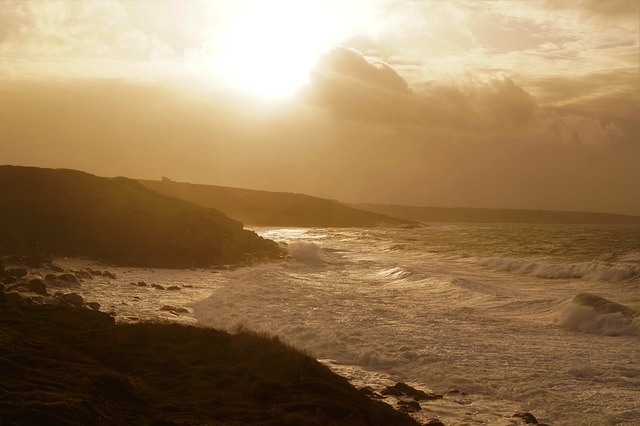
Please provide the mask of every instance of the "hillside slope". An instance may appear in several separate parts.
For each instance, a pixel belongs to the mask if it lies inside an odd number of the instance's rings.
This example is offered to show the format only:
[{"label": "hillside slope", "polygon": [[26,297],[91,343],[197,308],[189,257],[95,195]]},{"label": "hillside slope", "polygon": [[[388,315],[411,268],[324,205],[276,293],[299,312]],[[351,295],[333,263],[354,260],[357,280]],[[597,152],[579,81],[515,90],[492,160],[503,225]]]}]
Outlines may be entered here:
[{"label": "hillside slope", "polygon": [[395,218],[350,207],[335,201],[299,194],[263,191],[175,182],[166,180],[160,181],[139,180],[144,186],[160,193],[185,200],[204,207],[214,208],[247,224],[261,226],[324,227],[371,227],[385,225],[400,225],[414,223],[409,220]]},{"label": "hillside slope", "polygon": [[389,205],[366,204],[353,204],[352,206],[360,209],[414,221],[423,222],[498,223],[539,223],[562,224],[640,224],[640,217],[601,213],[555,211],[508,209],[462,208],[420,207]]},{"label": "hillside slope", "polygon": [[251,259],[279,257],[280,252],[276,244],[242,228],[242,224],[213,209],[206,209],[184,201],[161,195],[147,189],[134,180],[123,178],[108,179],[73,170],[57,170],[28,167],[0,166],[0,253],[14,253],[25,252],[61,256],[82,256],[129,266],[180,267],[204,267],[218,264],[243,262]]},{"label": "hillside slope", "polygon": [[244,334],[233,335],[212,329],[164,323],[117,324],[106,314],[89,310],[55,305],[19,306],[2,299],[3,294],[0,290],[0,424],[5,425],[253,425],[275,426],[280,425],[344,425],[356,426],[379,425],[418,426],[408,415],[395,411],[385,403],[371,400],[319,362],[273,338]]}]

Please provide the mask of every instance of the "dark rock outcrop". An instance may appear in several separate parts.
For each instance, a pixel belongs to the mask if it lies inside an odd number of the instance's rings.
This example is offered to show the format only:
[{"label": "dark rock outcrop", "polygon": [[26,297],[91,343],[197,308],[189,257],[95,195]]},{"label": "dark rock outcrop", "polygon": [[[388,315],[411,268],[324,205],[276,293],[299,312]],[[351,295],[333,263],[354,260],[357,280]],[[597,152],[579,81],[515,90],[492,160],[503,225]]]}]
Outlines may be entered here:
[{"label": "dark rock outcrop", "polygon": [[384,395],[389,395],[398,397],[402,397],[404,396],[409,397],[417,401],[426,401],[442,399],[444,395],[440,395],[432,393],[427,393],[421,390],[415,388],[403,382],[399,382],[392,386],[387,387],[380,392]]},{"label": "dark rock outcrop", "polygon": [[25,286],[29,291],[42,295],[48,295],[47,291],[46,286],[42,280],[38,278],[30,280],[27,284],[26,282]]},{"label": "dark rock outcrop", "polygon": [[539,425],[538,421],[534,415],[530,413],[526,412],[522,413],[517,413],[512,416],[514,417],[521,418],[524,422],[526,424],[532,424]]}]

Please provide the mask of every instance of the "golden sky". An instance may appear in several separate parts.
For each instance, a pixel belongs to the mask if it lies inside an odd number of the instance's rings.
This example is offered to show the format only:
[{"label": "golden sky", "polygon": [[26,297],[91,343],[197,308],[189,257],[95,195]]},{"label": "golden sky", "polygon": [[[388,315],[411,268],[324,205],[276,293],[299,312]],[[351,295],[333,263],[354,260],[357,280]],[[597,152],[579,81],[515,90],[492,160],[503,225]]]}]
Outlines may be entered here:
[{"label": "golden sky", "polygon": [[325,0],[271,1],[142,0],[126,1],[0,0],[0,163],[75,168],[101,175],[175,180],[309,194],[346,201],[422,205],[598,211],[640,215],[640,0],[513,0],[337,1]]}]

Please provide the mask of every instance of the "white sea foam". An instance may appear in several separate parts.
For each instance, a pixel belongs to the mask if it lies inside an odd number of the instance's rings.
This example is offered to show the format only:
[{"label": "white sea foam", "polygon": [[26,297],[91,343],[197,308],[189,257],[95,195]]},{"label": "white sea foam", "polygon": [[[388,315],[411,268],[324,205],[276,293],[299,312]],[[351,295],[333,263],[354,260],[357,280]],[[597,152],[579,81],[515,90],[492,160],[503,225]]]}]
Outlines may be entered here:
[{"label": "white sea foam", "polygon": [[322,248],[317,244],[313,242],[299,241],[295,241],[288,244],[287,247],[288,254],[294,259],[300,262],[315,264],[321,264],[325,262],[323,255]]},{"label": "white sea foam", "polygon": [[637,280],[640,276],[640,266],[628,263],[610,263],[597,261],[574,263],[556,263],[544,261],[534,261],[519,259],[497,257],[479,260],[479,264],[489,268],[516,274],[527,275],[549,279],[562,279],[575,278],[600,281],[609,281],[613,282]]},{"label": "white sea foam", "polygon": [[561,327],[572,330],[608,336],[620,336],[625,335],[636,336],[640,336],[640,317],[635,317],[631,318],[618,312],[610,313],[602,313],[591,307],[578,305],[570,303],[563,308],[558,317],[557,322]]},{"label": "white sea foam", "polygon": [[[290,258],[282,262],[224,272],[115,269],[118,280],[82,284],[82,295],[92,300],[91,292],[105,292],[96,298],[107,309],[114,309],[118,315],[168,318],[169,313],[160,310],[163,304],[192,308],[200,324],[232,331],[253,330],[272,334],[321,358],[334,359],[357,376],[353,382],[367,384],[373,373],[441,394],[456,388],[467,393],[424,405],[422,414],[440,417],[445,424],[515,424],[514,411],[530,411],[542,422],[557,425],[594,424],[635,424],[640,396],[640,343],[636,313],[640,308],[640,288],[637,284],[637,270],[625,271],[626,265],[639,266],[632,261],[640,229],[624,228],[519,227],[512,225],[435,225],[421,229],[407,230],[375,229],[257,229],[260,234],[289,245]],[[584,297],[583,304],[567,302],[582,292],[604,295],[630,309]],[[129,285],[140,280],[182,288],[176,292]],[[575,243],[576,235],[590,235],[585,247]],[[503,259],[493,266],[479,264],[479,259]],[[188,298],[202,299],[190,306]],[[611,259],[609,264],[594,259]],[[588,306],[602,306],[599,311]]]},{"label": "white sea foam", "polygon": [[602,335],[613,336],[629,335],[636,336],[640,335],[640,314],[632,309],[594,294],[586,293],[581,293],[561,308],[557,321],[560,326],[567,329]]}]

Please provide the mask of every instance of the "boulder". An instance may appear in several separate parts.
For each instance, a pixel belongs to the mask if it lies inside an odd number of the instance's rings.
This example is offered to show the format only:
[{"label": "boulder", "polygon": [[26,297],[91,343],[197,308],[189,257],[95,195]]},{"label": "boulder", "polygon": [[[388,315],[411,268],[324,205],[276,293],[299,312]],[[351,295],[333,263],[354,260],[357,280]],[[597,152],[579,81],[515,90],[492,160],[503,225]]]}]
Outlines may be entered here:
[{"label": "boulder", "polygon": [[413,388],[413,387],[405,383],[400,382],[392,386],[385,388],[381,393],[385,395],[400,396],[407,396],[412,398],[416,401],[427,401],[440,399],[444,396],[432,393],[427,393],[421,390]]},{"label": "boulder", "polygon": [[30,299],[27,299],[23,298],[21,294],[15,291],[12,291],[4,293],[4,297],[6,301],[7,302],[12,304],[21,305],[31,305],[32,303]]},{"label": "boulder", "polygon": [[412,400],[406,401],[408,400],[400,400],[398,403],[398,407],[399,411],[402,411],[408,413],[413,413],[421,411],[421,407],[419,403],[416,401]]},{"label": "boulder", "polygon": [[172,291],[177,291],[181,290],[181,288],[177,286],[170,286],[165,289]]},{"label": "boulder", "polygon": [[92,310],[96,311],[100,311],[99,310],[101,306],[99,303],[95,302],[87,302],[89,303],[85,303],[85,306]]},{"label": "boulder", "polygon": [[47,295],[48,295],[47,291],[46,286],[42,280],[36,278],[31,280],[23,286],[31,292],[46,296]]},{"label": "boulder", "polygon": [[384,397],[375,391],[372,387],[368,386],[367,386],[360,389],[361,392],[368,397],[374,399],[381,399]]},{"label": "boulder", "polygon": [[78,279],[74,274],[69,273],[65,273],[57,276],[57,279],[69,283],[73,284],[77,284],[79,285],[80,283]]},{"label": "boulder", "polygon": [[88,272],[84,270],[80,270],[78,271],[74,271],[75,276],[82,279],[93,279],[93,275]]},{"label": "boulder", "polygon": [[5,278],[4,276],[3,283],[6,284],[13,284],[17,282],[17,278],[14,276],[6,276]]},{"label": "boulder", "polygon": [[81,296],[76,293],[67,293],[69,294],[64,294],[60,296],[60,300],[64,303],[68,304],[75,307],[79,307],[83,305],[84,301],[84,300]]},{"label": "boulder", "polygon": [[165,289],[162,285],[158,284],[154,284],[156,283],[152,284],[152,287],[156,289],[163,290]]},{"label": "boulder", "polygon": [[111,272],[107,271],[103,271],[102,275],[111,279],[115,279],[117,278],[115,274]]},{"label": "boulder", "polygon": [[144,287],[148,286],[146,285],[148,284],[144,281],[139,281],[137,284],[137,286]]},{"label": "boulder", "polygon": [[435,419],[429,419],[425,424],[424,422],[423,426],[445,426],[444,422],[443,424],[439,419],[437,419],[433,418]]},{"label": "boulder", "polygon": [[188,313],[189,313],[189,310],[185,308],[180,307],[176,307],[169,305],[165,305],[159,309],[162,311],[167,311],[175,314]]},{"label": "boulder", "polygon": [[3,272],[4,277],[8,277],[12,276],[17,278],[21,278],[26,277],[28,273],[27,269],[23,268],[11,268],[4,271]]},{"label": "boulder", "polygon": [[522,413],[518,413],[514,414],[513,417],[517,417],[523,419],[524,423],[527,424],[534,424],[538,425],[539,424],[535,416],[530,413],[526,412]]}]

